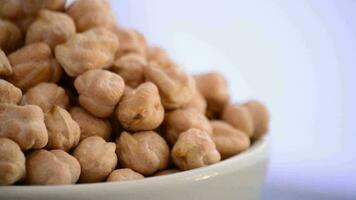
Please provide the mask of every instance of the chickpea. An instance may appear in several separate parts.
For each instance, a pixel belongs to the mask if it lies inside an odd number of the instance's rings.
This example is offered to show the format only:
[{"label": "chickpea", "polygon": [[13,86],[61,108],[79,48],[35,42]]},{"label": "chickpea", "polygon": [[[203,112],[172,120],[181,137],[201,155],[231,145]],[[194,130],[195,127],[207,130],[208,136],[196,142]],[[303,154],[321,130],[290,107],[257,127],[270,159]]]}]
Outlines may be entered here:
[{"label": "chickpea", "polygon": [[129,87],[135,88],[139,85],[145,81],[144,72],[144,68],[146,67],[147,63],[145,58],[138,54],[133,53],[129,53],[124,55],[115,61],[111,69],[113,72],[121,76],[124,80],[126,85],[131,86]]},{"label": "chickpea", "polygon": [[254,132],[251,139],[256,140],[260,138],[268,132],[269,128],[269,119],[270,121],[269,113],[266,107],[261,102],[254,100],[253,100],[244,104],[243,106],[247,108],[250,112],[252,116],[254,127]]},{"label": "chickpea", "polygon": [[219,152],[218,152],[214,143],[210,137],[209,134],[204,131],[197,129],[192,128],[180,134],[179,137],[172,150],[172,159],[175,165],[181,170],[188,170],[203,167],[220,161],[221,158]]},{"label": "chickpea", "polygon": [[9,60],[13,67],[13,75],[8,80],[24,91],[42,82],[58,82],[61,77],[62,73],[62,69],[61,68],[55,59],[53,59],[50,47],[45,43],[33,43],[22,48],[16,51],[9,55]]},{"label": "chickpea", "polygon": [[0,77],[3,76],[7,76],[12,75],[13,71],[12,73],[12,68],[7,57],[4,52],[0,49]]},{"label": "chickpea", "polygon": [[212,129],[210,124],[208,120],[204,115],[199,112],[195,110],[187,109],[179,109],[166,113],[164,121],[165,131],[165,137],[168,142],[172,145],[176,142],[178,138],[181,133],[190,129],[193,128],[199,129],[204,131],[210,135],[211,133],[212,135]]},{"label": "chickpea", "polygon": [[37,106],[33,105],[19,106],[11,104],[0,104],[0,137],[6,137],[14,141],[19,145],[22,150],[37,149],[43,148],[47,144],[48,140],[48,135],[46,127],[44,121],[44,116],[42,110]]},{"label": "chickpea", "polygon": [[98,136],[102,138],[107,141],[109,141],[111,134],[112,128],[110,122],[107,120],[101,119],[94,116],[89,113],[80,107],[74,107],[70,109],[70,113],[73,119],[77,122],[80,127],[80,141],[85,139],[86,138],[92,136]]},{"label": "chickpea", "polygon": [[200,94],[200,92],[196,90],[194,93],[193,97],[187,104],[183,106],[183,109],[193,109],[205,115],[207,107],[207,102],[204,97]]},{"label": "chickpea", "polygon": [[107,179],[107,182],[119,182],[133,180],[143,179],[144,177],[144,176],[136,172],[129,168],[124,168],[126,169],[121,169],[115,170],[112,172],[111,173]]},{"label": "chickpea", "polygon": [[23,12],[22,7],[21,0],[1,0],[0,9],[0,17],[2,18],[15,19],[22,15]]},{"label": "chickpea", "polygon": [[174,174],[180,172],[180,170],[176,169],[167,169],[169,170],[165,170],[155,173],[154,176],[160,176]]},{"label": "chickpea", "polygon": [[126,54],[133,53],[138,54],[144,57],[146,57],[147,51],[147,45],[146,40],[142,34],[136,31],[131,29],[117,28],[114,31],[116,34],[120,42],[120,46],[117,52],[116,53],[116,58],[119,58]]},{"label": "chickpea", "polygon": [[162,122],[164,118],[164,109],[161,103],[157,87],[153,83],[147,82],[142,84],[136,89],[128,92],[124,95],[117,108],[116,113],[118,119],[125,130],[136,131],[152,130],[158,127]]},{"label": "chickpea", "polygon": [[224,107],[228,102],[229,98],[227,83],[223,76],[221,74],[212,72],[214,73],[209,73],[196,76],[195,78],[197,87],[200,93],[204,96],[207,101],[208,105],[208,115],[213,118],[218,117],[222,111]]},{"label": "chickpea", "polygon": [[237,129],[225,122],[220,120],[214,120],[210,122],[213,129],[213,133],[211,137],[215,144],[217,149],[221,155],[222,159],[224,159],[230,157],[239,153],[249,148],[250,144],[250,141],[248,136],[242,131],[238,129]]},{"label": "chickpea", "polygon": [[19,17],[14,21],[17,25],[24,35],[26,35],[28,29],[35,20],[36,20],[36,16],[21,16]]},{"label": "chickpea", "polygon": [[78,160],[66,152],[62,150],[53,150],[49,151],[41,149],[33,152],[28,155],[26,159],[27,177],[26,177],[28,182],[33,185],[54,185],[73,184],[77,182],[79,178],[81,170]]},{"label": "chickpea", "polygon": [[120,136],[116,141],[117,147],[116,153],[120,162],[124,167],[128,167],[137,172],[146,176],[154,174],[156,171],[165,169],[168,165],[169,159],[169,148],[166,142],[160,135],[155,132],[151,131],[145,131],[132,134],[126,132],[122,132]]},{"label": "chickpea", "polygon": [[194,79],[183,71],[178,67],[174,65],[166,66],[161,66],[151,61],[145,69],[145,75],[147,80],[152,82],[157,85],[161,96],[162,103],[166,109],[175,109],[181,107],[189,102],[192,98],[194,94],[195,88],[195,84]]},{"label": "chickpea", "polygon": [[16,87],[12,84],[4,80],[0,79],[0,103],[18,104],[20,101],[22,97],[22,93],[20,89]]},{"label": "chickpea", "polygon": [[44,9],[56,11],[63,11],[65,6],[66,0],[24,0],[22,1],[21,1],[23,8],[23,10],[26,15],[30,15],[35,16],[40,10]]},{"label": "chickpea", "polygon": [[24,154],[16,143],[9,139],[5,138],[0,138],[0,185],[11,185],[18,181],[22,180],[25,176],[26,169],[25,166],[25,158]]},{"label": "chickpea", "polygon": [[150,47],[149,49],[148,47],[147,58],[149,62],[154,62],[162,66],[168,66],[171,62],[171,61],[166,51],[163,49],[159,47]]},{"label": "chickpea", "polygon": [[48,149],[60,149],[66,151],[68,151],[79,143],[80,135],[80,128],[78,124],[74,121],[68,112],[64,109],[55,105],[52,110],[45,114],[45,122],[48,132],[48,143],[46,147]]},{"label": "chickpea", "polygon": [[59,106],[63,108],[67,108],[69,103],[69,98],[65,90],[61,87],[60,87],[53,83],[41,83],[29,89],[24,95],[22,99],[21,104],[24,105],[30,104],[39,106],[43,111],[45,113],[49,112],[55,106]]},{"label": "chickpea", "polygon": [[76,29],[73,21],[68,15],[58,12],[51,11],[45,10],[40,11],[36,20],[32,23],[27,32],[26,37],[26,44],[38,42],[44,42],[48,44],[52,49],[57,45],[65,42],[76,33]]},{"label": "chickpea", "polygon": [[124,82],[120,76],[114,73],[108,71],[102,70],[96,69],[98,70],[89,70],[77,77],[74,83],[75,87],[79,94],[79,101],[80,105],[96,117],[100,117],[104,118],[110,116],[113,112],[123,93],[125,85]]},{"label": "chickpea", "polygon": [[55,54],[58,61],[62,66],[66,72],[70,76],[75,77],[90,69],[95,69],[106,68],[112,65],[114,59],[114,55],[118,47],[119,43],[117,37],[111,32],[103,28],[94,28],[85,32],[77,34],[70,38],[66,43],[56,46],[55,50]]},{"label": "chickpea", "polygon": [[73,154],[75,158],[77,158],[81,166],[82,172],[78,181],[83,183],[96,182],[104,181],[115,168],[117,164],[117,157],[115,153],[116,145],[113,143],[106,142],[106,141],[100,137],[96,136],[91,136],[81,141],[75,149]]},{"label": "chickpea", "polygon": [[17,26],[17,25],[12,22],[5,20],[4,20],[0,18],[0,49],[1,49],[6,53],[10,53],[18,48],[19,48],[22,43],[22,34],[20,30]]},{"label": "chickpea", "polygon": [[110,12],[110,6],[108,0],[77,0],[68,8],[67,13],[74,19],[77,26],[79,32],[85,31],[95,27],[102,27],[107,28],[111,30],[116,26],[116,21],[114,17]]},{"label": "chickpea", "polygon": [[251,138],[254,132],[254,126],[252,116],[248,109],[245,107],[240,105],[234,104],[227,104],[224,109],[222,115],[222,119],[234,127],[241,130]]}]

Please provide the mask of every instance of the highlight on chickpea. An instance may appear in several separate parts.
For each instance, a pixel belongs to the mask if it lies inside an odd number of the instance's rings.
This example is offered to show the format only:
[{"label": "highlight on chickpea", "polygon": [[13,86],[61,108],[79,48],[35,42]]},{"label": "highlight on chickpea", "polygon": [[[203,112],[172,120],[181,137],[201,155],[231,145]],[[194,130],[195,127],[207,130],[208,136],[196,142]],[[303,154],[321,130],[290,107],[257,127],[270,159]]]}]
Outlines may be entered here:
[{"label": "highlight on chickpea", "polygon": [[218,72],[191,75],[184,71],[168,54],[164,49],[150,44],[142,33],[136,30],[120,26],[111,12],[108,0],[77,0],[67,7],[66,0],[3,0],[0,5],[0,185],[52,185],[103,182],[118,182],[142,179],[152,176],[162,176],[211,165],[246,151],[256,141],[261,139],[269,130],[269,114],[267,108],[260,102],[255,100],[239,103],[231,102],[226,79]]}]

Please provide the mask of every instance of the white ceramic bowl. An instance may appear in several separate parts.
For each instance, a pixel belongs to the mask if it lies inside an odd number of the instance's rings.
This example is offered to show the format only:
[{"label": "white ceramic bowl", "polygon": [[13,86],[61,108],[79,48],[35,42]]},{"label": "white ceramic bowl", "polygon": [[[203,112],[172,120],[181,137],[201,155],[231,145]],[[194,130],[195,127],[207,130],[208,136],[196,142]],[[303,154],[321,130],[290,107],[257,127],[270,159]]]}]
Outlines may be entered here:
[{"label": "white ceramic bowl", "polygon": [[71,199],[80,200],[180,200],[234,200],[238,199],[245,200],[255,200],[259,199],[266,173],[268,159],[269,139],[266,137],[256,143],[248,150],[236,156],[208,167],[182,172],[176,174],[149,178],[135,181],[87,184],[55,186],[6,186],[0,187],[0,199],[13,200],[23,199],[44,200],[50,199],[53,200]]}]

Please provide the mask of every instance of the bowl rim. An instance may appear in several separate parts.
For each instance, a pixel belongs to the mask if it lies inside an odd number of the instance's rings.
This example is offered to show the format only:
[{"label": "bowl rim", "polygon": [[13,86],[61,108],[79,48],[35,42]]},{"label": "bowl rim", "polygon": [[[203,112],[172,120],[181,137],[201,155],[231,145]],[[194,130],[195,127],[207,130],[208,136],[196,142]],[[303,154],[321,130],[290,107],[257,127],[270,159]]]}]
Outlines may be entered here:
[{"label": "bowl rim", "polygon": [[237,155],[217,163],[204,167],[176,173],[167,175],[148,177],[143,179],[119,182],[109,182],[89,183],[66,185],[20,185],[0,186],[0,197],[2,192],[27,192],[25,191],[37,192],[46,191],[54,189],[63,191],[74,190],[98,188],[104,188],[108,186],[113,186],[117,189],[129,189],[133,187],[137,188],[142,188],[147,187],[147,183],[152,187],[156,185],[160,186],[173,182],[177,184],[185,184],[188,182],[194,182],[213,178],[217,176],[231,173],[237,171],[242,168],[247,167],[267,158],[270,141],[269,136],[264,136],[257,141],[247,150]]}]

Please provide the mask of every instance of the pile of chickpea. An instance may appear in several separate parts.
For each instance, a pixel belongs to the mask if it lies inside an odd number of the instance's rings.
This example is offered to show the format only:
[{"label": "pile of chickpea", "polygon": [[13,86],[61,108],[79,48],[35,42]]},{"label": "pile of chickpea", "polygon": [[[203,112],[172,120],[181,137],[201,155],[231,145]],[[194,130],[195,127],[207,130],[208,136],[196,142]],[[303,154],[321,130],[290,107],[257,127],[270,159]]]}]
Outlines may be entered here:
[{"label": "pile of chickpea", "polygon": [[240,104],[230,103],[227,83],[223,76],[215,72],[192,76],[186,73],[161,48],[149,46],[144,36],[138,31],[118,26],[111,12],[109,4],[106,0],[77,0],[67,7],[65,0],[0,0],[0,181],[0,185],[24,184],[37,185],[87,183],[110,181],[124,181],[169,174],[202,167],[219,162],[246,150],[255,141],[259,139],[268,131],[269,115],[264,105],[255,100]]}]

